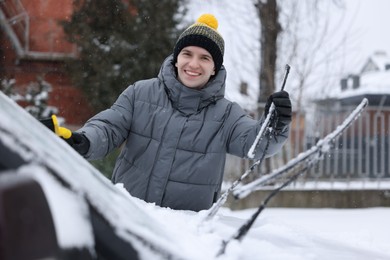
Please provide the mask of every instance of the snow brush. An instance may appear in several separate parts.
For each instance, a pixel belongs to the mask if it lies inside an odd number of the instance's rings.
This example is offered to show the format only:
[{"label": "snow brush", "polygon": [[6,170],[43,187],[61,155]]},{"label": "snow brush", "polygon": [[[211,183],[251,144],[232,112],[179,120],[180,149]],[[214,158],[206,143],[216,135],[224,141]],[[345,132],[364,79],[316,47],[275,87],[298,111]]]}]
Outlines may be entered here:
[{"label": "snow brush", "polygon": [[50,118],[40,119],[39,121],[55,133],[56,135],[65,139],[67,139],[71,138],[72,134],[72,132],[68,129],[64,127],[60,127],[56,115],[52,115]]}]

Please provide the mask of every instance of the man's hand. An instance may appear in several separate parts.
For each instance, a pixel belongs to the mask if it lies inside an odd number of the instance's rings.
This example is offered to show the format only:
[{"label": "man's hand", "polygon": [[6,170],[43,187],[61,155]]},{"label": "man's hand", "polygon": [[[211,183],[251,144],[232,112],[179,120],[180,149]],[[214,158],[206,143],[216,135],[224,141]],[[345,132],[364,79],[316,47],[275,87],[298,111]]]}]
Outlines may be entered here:
[{"label": "man's hand", "polygon": [[84,155],[88,152],[90,145],[90,143],[86,136],[84,134],[76,132],[72,132],[72,134],[69,139],[68,137],[67,139],[64,138],[66,142],[74,148],[80,155]]},{"label": "man's hand", "polygon": [[284,91],[279,91],[281,92],[276,92],[269,96],[265,108],[265,115],[266,117],[269,112],[269,110],[272,103],[274,103],[275,107],[275,116],[273,120],[275,120],[273,125],[275,128],[275,130],[279,132],[284,130],[291,122],[292,118],[292,108],[291,103],[288,92]]},{"label": "man's hand", "polygon": [[90,146],[90,142],[89,141],[85,136],[84,134],[76,132],[72,132],[68,129],[64,127],[59,126],[59,124],[56,116],[52,115],[50,118],[40,119],[39,121],[53,131],[55,134],[63,139],[76,150],[79,154],[84,155],[88,152]]}]

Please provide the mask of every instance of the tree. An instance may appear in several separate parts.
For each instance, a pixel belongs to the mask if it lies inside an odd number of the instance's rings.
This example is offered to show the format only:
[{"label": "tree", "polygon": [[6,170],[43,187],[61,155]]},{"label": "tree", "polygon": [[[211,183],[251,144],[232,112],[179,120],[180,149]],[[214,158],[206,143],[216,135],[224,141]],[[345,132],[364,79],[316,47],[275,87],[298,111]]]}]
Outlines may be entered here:
[{"label": "tree", "polygon": [[[12,78],[10,79],[5,78],[0,80],[0,91],[13,100],[23,106],[26,111],[31,114],[34,118],[41,119],[49,117],[53,114],[58,114],[58,107],[48,105],[49,93],[52,89],[51,84],[45,81],[41,76],[37,76],[37,81],[29,83],[25,89],[21,87],[16,85],[16,80]],[[62,117],[61,120],[65,120]]]},{"label": "tree", "polygon": [[[257,101],[261,104],[265,103],[269,95],[275,92],[275,72],[277,57],[277,51],[278,47],[277,43],[278,37],[282,29],[279,23],[279,9],[277,5],[277,0],[268,0],[264,1],[260,0],[257,0],[255,4],[256,8],[257,8],[261,26],[260,28],[261,30],[260,36],[261,42],[261,60],[259,78],[260,76],[260,86],[261,90]],[[260,116],[261,114],[262,111],[258,111]]]},{"label": "tree", "polygon": [[[287,63],[291,64],[295,78],[289,77],[288,90],[292,99],[295,111],[302,112],[302,107],[304,93],[308,85],[313,85],[321,90],[320,86],[330,85],[330,79],[336,79],[338,75],[330,75],[331,68],[334,68],[335,61],[341,57],[344,44],[346,40],[346,34],[336,43],[332,38],[339,28],[331,28],[330,14],[344,8],[343,0],[322,1],[320,0],[292,1],[284,2],[276,0],[254,0],[261,26],[260,39],[260,73],[259,71],[260,86],[258,100],[258,115],[262,115],[265,103],[269,95],[279,90],[279,85],[275,86],[275,79],[282,74],[284,74],[283,66]],[[264,167],[266,172],[270,171],[271,167],[271,158],[264,161]],[[321,75],[321,80],[317,79],[313,84],[313,75],[317,73]],[[285,157],[283,161],[288,160]]]},{"label": "tree", "polygon": [[172,51],[178,33],[176,28],[185,10],[180,8],[182,0],[164,0],[158,1],[136,0],[131,1],[119,0],[104,0],[94,1],[74,0],[74,11],[69,21],[65,21],[61,23],[69,40],[77,45],[79,49],[79,59],[67,62],[67,68],[76,86],[81,87],[95,109],[100,110],[110,106],[124,88],[138,80],[156,76],[162,62]]},{"label": "tree", "polygon": [[289,11],[284,12],[283,17],[284,21],[279,50],[283,59],[287,60],[293,68],[295,78],[294,84],[290,84],[290,89],[294,94],[295,111],[305,113],[304,105],[305,94],[308,95],[307,91],[309,87],[316,88],[316,92],[324,96],[329,92],[329,86],[333,87],[338,84],[344,69],[345,64],[343,58],[345,55],[347,45],[354,39],[342,28],[341,24],[348,30],[350,21],[345,20],[345,15],[346,5],[343,0],[322,1],[320,0],[307,0],[305,1],[294,1],[284,4],[284,8]]},{"label": "tree", "polygon": [[[340,28],[341,23],[345,25],[344,14],[338,11],[345,10],[346,6],[343,0],[324,1],[320,0],[292,1],[282,2],[278,0],[254,0],[261,26],[261,59],[259,78],[260,78],[260,93],[258,98],[259,104],[264,104],[268,96],[277,90],[279,86],[275,86],[275,78],[285,71],[281,69],[278,70],[274,67],[281,68],[287,63],[291,64],[296,78],[294,84],[290,81],[289,87],[297,110],[301,110],[305,88],[313,82],[313,75],[320,71],[321,80],[314,81],[317,87],[320,83],[324,86],[336,83],[330,79],[339,79],[340,76],[331,71],[337,63],[342,64],[343,51],[349,37],[347,33]],[[335,40],[335,34],[339,34],[339,40]],[[293,92],[291,90],[293,84]]]},{"label": "tree", "polygon": [[[275,75],[278,47],[277,43],[278,37],[282,29],[279,23],[279,9],[277,4],[277,0],[256,0],[255,5],[259,16],[261,33],[260,31],[261,48],[260,52],[261,60],[259,77],[260,87],[258,99],[258,115],[263,115],[264,107],[268,97],[275,91]],[[269,172],[271,168],[271,161],[267,158],[264,162],[265,171]]]}]

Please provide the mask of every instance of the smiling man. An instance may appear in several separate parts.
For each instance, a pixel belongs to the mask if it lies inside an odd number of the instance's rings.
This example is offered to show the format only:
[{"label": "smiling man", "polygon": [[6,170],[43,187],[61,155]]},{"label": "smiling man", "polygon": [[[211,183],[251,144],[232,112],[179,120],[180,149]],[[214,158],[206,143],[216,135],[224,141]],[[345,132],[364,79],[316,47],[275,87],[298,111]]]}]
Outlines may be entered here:
[{"label": "smiling man", "polygon": [[[219,196],[223,179],[226,153],[245,158],[261,127],[263,120],[258,121],[248,117],[240,106],[224,98],[225,89],[226,71],[223,66],[224,40],[217,30],[218,22],[213,15],[207,14],[201,16],[197,21],[183,32],[177,41],[172,54],[163,63],[158,77],[136,82],[123,91],[111,108],[101,112],[92,118],[80,129],[72,134],[69,143],[82,155],[89,160],[103,158],[115,148],[124,145],[117,160],[112,179],[113,183],[122,183],[131,195],[164,207],[176,209],[197,211],[210,208]],[[278,152],[288,137],[291,118],[291,103],[287,92],[277,92],[268,99],[267,108],[273,102],[276,108],[276,117],[273,127],[274,131],[272,138],[262,138],[256,149],[255,158],[259,159],[264,153],[268,157]]]},{"label": "smiling man", "polygon": [[186,86],[190,88],[200,89],[204,87],[212,76],[215,75],[215,65],[212,57],[210,53],[206,50],[202,48],[194,46],[189,46],[182,49],[178,56],[177,61],[175,65],[178,71],[178,78],[181,83]]}]

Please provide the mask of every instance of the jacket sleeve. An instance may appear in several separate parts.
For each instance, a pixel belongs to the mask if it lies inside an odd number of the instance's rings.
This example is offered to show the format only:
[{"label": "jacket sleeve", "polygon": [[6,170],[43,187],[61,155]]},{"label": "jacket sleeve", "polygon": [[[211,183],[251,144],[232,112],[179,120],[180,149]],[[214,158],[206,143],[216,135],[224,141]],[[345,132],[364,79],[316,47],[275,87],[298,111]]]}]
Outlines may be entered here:
[{"label": "jacket sleeve", "polygon": [[[233,105],[229,114],[230,128],[227,151],[231,154],[238,156],[242,158],[247,158],[248,152],[255,140],[260,130],[264,120],[264,118],[258,121],[251,118],[236,104]],[[266,153],[265,157],[269,157],[279,152],[289,136],[289,127],[286,127],[283,131],[276,133],[272,133],[266,132],[265,136],[261,138],[255,150],[255,155],[254,159],[259,160],[263,153]],[[267,142],[269,142],[267,149]]]},{"label": "jacket sleeve", "polygon": [[84,157],[89,160],[98,159],[105,157],[108,154],[115,148],[119,147],[126,139],[131,126],[133,112],[134,96],[134,87],[130,86],[122,93],[111,107],[99,113],[87,121],[87,123],[80,129],[76,131],[79,132],[84,133],[90,142],[90,148],[88,152]]}]

